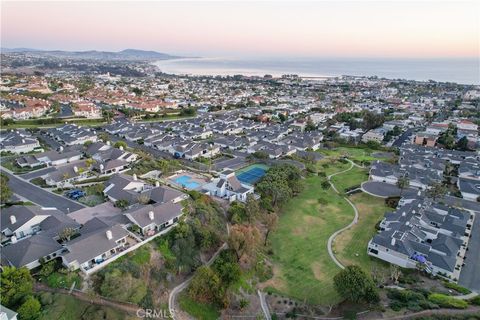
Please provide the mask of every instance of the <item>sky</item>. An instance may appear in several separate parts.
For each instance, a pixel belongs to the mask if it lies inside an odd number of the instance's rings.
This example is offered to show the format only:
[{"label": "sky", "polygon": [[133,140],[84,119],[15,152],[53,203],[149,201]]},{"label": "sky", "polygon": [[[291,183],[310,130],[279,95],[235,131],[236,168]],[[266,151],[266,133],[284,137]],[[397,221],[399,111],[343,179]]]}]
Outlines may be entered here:
[{"label": "sky", "polygon": [[241,2],[225,1],[166,2],[162,1],[32,1],[1,0],[1,46],[9,48],[23,47],[41,49],[84,50],[101,50],[116,51],[128,48],[151,50],[185,56],[220,57],[320,57],[447,58],[480,57],[480,1],[334,1],[245,1]]}]

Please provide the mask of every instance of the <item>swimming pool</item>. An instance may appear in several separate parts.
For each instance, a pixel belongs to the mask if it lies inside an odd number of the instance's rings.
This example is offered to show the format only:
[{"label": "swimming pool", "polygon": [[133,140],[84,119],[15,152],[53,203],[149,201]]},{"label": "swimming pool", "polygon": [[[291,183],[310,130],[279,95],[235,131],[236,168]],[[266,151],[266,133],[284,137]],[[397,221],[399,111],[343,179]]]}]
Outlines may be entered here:
[{"label": "swimming pool", "polygon": [[242,182],[245,183],[252,185],[259,181],[265,174],[269,167],[265,165],[259,164],[255,164],[250,166],[249,166],[240,170],[236,172],[237,179]]},{"label": "swimming pool", "polygon": [[191,180],[193,179],[189,176],[187,175],[183,175],[175,178],[173,181],[178,184],[188,189],[195,189],[199,187],[201,185],[197,182]]}]

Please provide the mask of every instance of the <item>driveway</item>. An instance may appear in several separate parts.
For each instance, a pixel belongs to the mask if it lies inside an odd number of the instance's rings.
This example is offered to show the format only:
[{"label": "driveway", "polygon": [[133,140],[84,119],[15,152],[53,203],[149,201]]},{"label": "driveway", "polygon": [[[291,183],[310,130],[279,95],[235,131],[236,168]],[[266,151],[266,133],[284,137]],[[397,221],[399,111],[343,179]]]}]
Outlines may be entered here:
[{"label": "driveway", "polygon": [[[399,196],[401,191],[397,186],[383,182],[371,181],[367,181],[362,183],[361,187],[362,191],[374,196],[378,197],[385,198],[392,196]],[[418,190],[410,188],[403,190],[402,196],[412,196],[417,194]]]},{"label": "driveway", "polygon": [[480,266],[480,213],[477,213],[475,217],[474,223],[472,229],[471,237],[469,242],[467,254],[466,253],[467,258],[465,261],[465,266],[462,268],[459,279],[459,284],[472,290],[480,294],[480,274],[479,270]]},{"label": "driveway", "polygon": [[53,207],[65,213],[72,212],[84,208],[82,204],[75,202],[63,197],[43,189],[26,181],[7,172],[2,168],[2,172],[8,176],[9,180],[8,184],[12,191],[20,196],[29,200],[34,203],[39,205],[43,207]]}]

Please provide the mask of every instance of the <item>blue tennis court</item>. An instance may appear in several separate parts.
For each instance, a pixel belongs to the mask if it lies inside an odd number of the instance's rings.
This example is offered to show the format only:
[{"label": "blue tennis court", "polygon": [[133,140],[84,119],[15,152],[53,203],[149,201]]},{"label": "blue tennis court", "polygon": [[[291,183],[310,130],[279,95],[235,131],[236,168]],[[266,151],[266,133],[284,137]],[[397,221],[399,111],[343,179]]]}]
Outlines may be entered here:
[{"label": "blue tennis court", "polygon": [[236,175],[239,181],[252,185],[259,181],[265,174],[269,167],[265,166],[257,165],[253,165],[239,171]]}]

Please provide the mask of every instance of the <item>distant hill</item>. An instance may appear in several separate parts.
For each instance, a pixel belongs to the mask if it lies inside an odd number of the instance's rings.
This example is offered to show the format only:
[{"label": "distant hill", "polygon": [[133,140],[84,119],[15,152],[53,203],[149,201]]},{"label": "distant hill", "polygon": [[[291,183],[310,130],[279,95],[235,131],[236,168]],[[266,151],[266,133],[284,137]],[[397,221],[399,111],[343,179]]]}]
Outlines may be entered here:
[{"label": "distant hill", "polygon": [[21,53],[29,53],[44,56],[52,56],[69,58],[88,59],[111,60],[162,60],[180,58],[180,57],[154,51],[149,51],[133,49],[126,49],[118,52],[100,51],[93,50],[85,51],[74,51],[52,50],[41,50],[25,48],[1,48],[1,53],[12,53],[16,52]]}]

